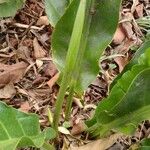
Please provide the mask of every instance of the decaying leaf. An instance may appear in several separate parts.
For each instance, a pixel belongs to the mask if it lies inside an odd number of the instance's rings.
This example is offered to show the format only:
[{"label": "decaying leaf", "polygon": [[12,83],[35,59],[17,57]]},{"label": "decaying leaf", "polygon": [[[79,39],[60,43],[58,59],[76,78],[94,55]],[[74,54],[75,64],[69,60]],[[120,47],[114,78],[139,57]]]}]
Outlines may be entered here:
[{"label": "decaying leaf", "polygon": [[12,65],[7,65],[0,63],[0,87],[2,87],[6,85],[7,84],[12,82],[13,83],[17,83],[23,76],[25,71],[28,66],[28,64],[24,62],[20,62]]},{"label": "decaying leaf", "polygon": [[124,57],[117,57],[113,59],[115,60],[114,61],[118,64],[119,68],[119,72],[123,72],[122,71],[127,63],[127,59]]},{"label": "decaying leaf", "polygon": [[9,84],[8,84],[1,89],[0,90],[0,98],[6,98],[4,99],[11,98],[16,94],[16,90],[13,84],[11,83]]},{"label": "decaying leaf", "polygon": [[60,126],[62,127],[58,127],[58,131],[66,135],[70,135],[70,134],[69,130],[64,127]]},{"label": "decaying leaf", "polygon": [[37,39],[38,38],[34,38],[33,43],[34,50],[34,54],[33,54],[36,59],[38,58],[42,58],[46,56],[46,54],[45,50],[41,47]]},{"label": "decaying leaf", "polygon": [[22,112],[28,113],[30,109],[30,105],[29,105],[28,101],[26,101],[22,103],[20,109]]},{"label": "decaying leaf", "polygon": [[55,64],[51,61],[49,62],[48,63],[44,69],[44,73],[46,77],[47,76],[53,77],[58,71]]},{"label": "decaying leaf", "polygon": [[143,3],[141,4],[136,7],[136,11],[137,15],[139,18],[143,17],[144,6]]},{"label": "decaying leaf", "polygon": [[83,146],[79,147],[70,147],[70,150],[92,150],[90,149],[95,150],[105,150],[112,146],[117,140],[120,136],[121,138],[121,134],[115,134],[113,135],[108,138],[104,139],[100,139],[95,141]]},{"label": "decaying leaf", "polygon": [[113,38],[113,42],[116,44],[121,44],[123,40],[124,40],[126,36],[124,31],[121,25],[119,25],[115,33]]},{"label": "decaying leaf", "polygon": [[47,16],[42,16],[38,19],[37,24],[38,25],[49,25],[49,21]]},{"label": "decaying leaf", "polygon": [[86,127],[85,123],[82,121],[81,120],[78,124],[74,125],[71,131],[72,136],[73,135],[76,135],[82,133],[84,130],[85,132]]},{"label": "decaying leaf", "polygon": [[50,79],[47,83],[50,88],[53,88],[51,87],[55,84],[59,77],[60,73],[57,73],[55,76]]}]

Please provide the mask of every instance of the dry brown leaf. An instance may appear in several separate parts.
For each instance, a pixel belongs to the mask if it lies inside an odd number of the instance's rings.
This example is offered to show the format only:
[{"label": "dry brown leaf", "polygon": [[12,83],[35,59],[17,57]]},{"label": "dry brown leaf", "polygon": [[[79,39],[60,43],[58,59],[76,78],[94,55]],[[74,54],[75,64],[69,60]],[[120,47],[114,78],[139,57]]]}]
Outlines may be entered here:
[{"label": "dry brown leaf", "polygon": [[37,60],[37,58],[42,58],[46,56],[46,52],[45,51],[40,45],[37,39],[38,38],[34,38],[33,42],[34,52],[34,56]]},{"label": "dry brown leaf", "polygon": [[136,11],[137,15],[139,18],[143,17],[143,11],[144,7],[143,3],[137,6],[136,7]]},{"label": "dry brown leaf", "polygon": [[57,73],[55,76],[50,79],[47,83],[50,88],[53,88],[51,87],[55,84],[59,77],[60,73]]},{"label": "dry brown leaf", "polygon": [[70,135],[70,134],[69,130],[64,127],[60,126],[59,128],[58,126],[58,130],[61,134],[62,133],[66,135]]},{"label": "dry brown leaf", "polygon": [[126,36],[124,31],[121,25],[119,25],[115,33],[113,38],[113,42],[116,44],[118,44],[122,43],[122,42],[125,38]]},{"label": "dry brown leaf", "polygon": [[11,98],[16,94],[16,90],[13,84],[11,83],[9,84],[8,84],[4,87],[1,89],[0,90],[0,98],[6,98],[4,99]]},{"label": "dry brown leaf", "polygon": [[20,46],[17,50],[16,52],[19,59],[20,58],[24,60],[28,60],[28,62],[31,58],[30,59],[31,52],[28,48],[27,46]]},{"label": "dry brown leaf", "polygon": [[38,25],[49,25],[49,21],[47,16],[42,16],[38,19],[37,24]]},{"label": "dry brown leaf", "polygon": [[45,76],[49,76],[52,77],[58,72],[55,64],[51,61],[49,61],[49,62],[44,69],[44,72]]},{"label": "dry brown leaf", "polygon": [[133,0],[133,4],[131,8],[131,13],[133,13],[135,11],[136,7],[139,3],[139,0]]},{"label": "dry brown leaf", "polygon": [[121,138],[121,134],[115,134],[109,137],[109,138],[97,140],[95,141],[80,147],[70,147],[70,149],[68,150],[92,150],[90,149],[95,150],[105,150],[112,146],[117,140],[120,136]]},{"label": "dry brown leaf", "polygon": [[43,63],[43,61],[37,59],[36,61],[36,65],[38,68],[38,69],[42,67]]},{"label": "dry brown leaf", "polygon": [[118,64],[119,68],[119,72],[121,73],[127,63],[127,59],[124,57],[118,57],[114,58],[114,61]]},{"label": "dry brown leaf", "polygon": [[0,87],[2,87],[11,82],[12,83],[17,83],[23,76],[25,71],[28,66],[28,64],[24,62],[20,62],[12,65],[7,65],[0,63]]},{"label": "dry brown leaf", "polygon": [[28,113],[30,109],[30,106],[28,102],[26,101],[27,102],[23,102],[20,107],[20,110],[23,112]]},{"label": "dry brown leaf", "polygon": [[135,40],[135,36],[132,28],[132,24],[129,22],[123,22],[122,24],[122,28],[123,28],[126,34],[129,39]]},{"label": "dry brown leaf", "polygon": [[71,131],[72,136],[73,135],[77,135],[83,132],[84,130],[85,132],[86,126],[84,122],[80,120],[81,121],[77,124],[73,125],[73,127]]}]

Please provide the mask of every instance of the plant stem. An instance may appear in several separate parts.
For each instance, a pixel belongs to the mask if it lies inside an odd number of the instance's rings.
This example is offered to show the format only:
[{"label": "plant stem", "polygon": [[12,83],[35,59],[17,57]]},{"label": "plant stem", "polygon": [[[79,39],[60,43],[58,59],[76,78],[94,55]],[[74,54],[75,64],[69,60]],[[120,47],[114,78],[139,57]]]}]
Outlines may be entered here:
[{"label": "plant stem", "polygon": [[78,79],[79,79],[81,70],[82,62],[84,55],[85,51],[88,38],[89,30],[90,30],[90,26],[92,18],[92,16],[89,16],[89,12],[94,3],[94,0],[92,1],[93,0],[89,1],[88,0],[87,5],[86,14],[85,19],[83,32],[80,44],[80,49],[79,47],[78,55],[75,66],[73,72],[71,80],[69,95],[67,100],[65,116],[65,120],[69,120],[71,112],[71,108],[73,100],[73,96],[74,90],[76,86]]},{"label": "plant stem", "polygon": [[70,83],[71,78],[72,74],[73,71],[75,66],[78,55],[79,48],[81,40],[83,28],[85,16],[86,2],[86,0],[82,0],[79,5],[76,16],[74,25],[73,30],[71,37],[67,54],[66,59],[66,63],[61,83],[60,88],[57,99],[56,104],[56,106],[54,114],[53,128],[58,132],[58,127],[59,119],[63,103],[66,90]]},{"label": "plant stem", "polygon": [[66,106],[65,116],[65,120],[68,121],[70,117],[71,109],[73,100],[73,96],[74,92],[75,82],[71,82],[70,88],[69,91],[69,95],[67,99]]}]

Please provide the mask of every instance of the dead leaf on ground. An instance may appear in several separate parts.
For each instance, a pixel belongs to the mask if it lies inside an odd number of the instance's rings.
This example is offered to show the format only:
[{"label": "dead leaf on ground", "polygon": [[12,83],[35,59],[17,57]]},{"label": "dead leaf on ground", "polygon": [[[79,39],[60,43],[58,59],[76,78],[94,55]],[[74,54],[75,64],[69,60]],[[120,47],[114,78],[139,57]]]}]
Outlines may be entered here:
[{"label": "dead leaf on ground", "polygon": [[53,77],[58,71],[55,64],[51,61],[50,60],[46,66],[45,65],[44,71],[44,75],[47,76]]},{"label": "dead leaf on ground", "polygon": [[119,68],[119,72],[121,73],[127,63],[127,58],[123,57],[118,57],[114,58],[114,61],[118,64]]},{"label": "dead leaf on ground", "polygon": [[77,124],[73,125],[73,127],[71,131],[72,136],[73,135],[77,135],[83,132],[84,130],[85,132],[86,126],[84,122],[80,120],[81,121]]},{"label": "dead leaf on ground", "polygon": [[7,65],[0,63],[0,87],[2,87],[9,83],[16,83],[20,81],[20,80],[23,76],[25,71],[28,66],[28,64],[24,62],[20,62],[12,65]]},{"label": "dead leaf on ground", "polygon": [[118,45],[119,44],[121,44],[123,40],[124,40],[126,36],[124,31],[121,25],[122,24],[120,24],[117,29],[115,33],[113,38],[113,42]]},{"label": "dead leaf on ground", "polygon": [[47,16],[42,16],[38,19],[37,24],[38,25],[49,25],[49,21]]},{"label": "dead leaf on ground", "polygon": [[57,73],[55,76],[50,79],[47,83],[50,88],[52,88],[54,84],[55,84],[59,77],[60,73]]},{"label": "dead leaf on ground", "polygon": [[131,8],[131,12],[133,13],[135,11],[136,7],[139,3],[139,0],[133,0],[133,4]]},{"label": "dead leaf on ground", "polygon": [[136,13],[139,18],[143,17],[143,13],[144,7],[143,3],[137,6],[136,7]]},{"label": "dead leaf on ground", "polygon": [[31,59],[30,54],[31,56],[31,52],[27,46],[20,46],[17,50],[16,52],[19,59],[20,58],[24,60],[30,61]]},{"label": "dead leaf on ground", "polygon": [[11,98],[16,94],[16,90],[13,84],[11,83],[9,84],[6,85],[6,86],[1,89],[0,90],[0,98],[5,98],[6,99]]},{"label": "dead leaf on ground", "polygon": [[36,58],[42,58],[46,56],[46,52],[45,51],[42,47],[42,45],[41,47],[37,39],[38,38],[34,38],[33,43],[34,51],[34,55],[33,53],[34,57],[34,58],[38,59]]},{"label": "dead leaf on ground", "polygon": [[28,102],[26,101],[22,103],[20,107],[20,110],[23,112],[28,113],[30,109],[30,106]]},{"label": "dead leaf on ground", "polygon": [[105,150],[112,146],[117,140],[120,136],[121,138],[121,134],[115,134],[113,135],[108,138],[104,139],[100,139],[85,145],[80,147],[70,147],[70,149],[68,150],[92,150],[90,149],[95,150]]}]

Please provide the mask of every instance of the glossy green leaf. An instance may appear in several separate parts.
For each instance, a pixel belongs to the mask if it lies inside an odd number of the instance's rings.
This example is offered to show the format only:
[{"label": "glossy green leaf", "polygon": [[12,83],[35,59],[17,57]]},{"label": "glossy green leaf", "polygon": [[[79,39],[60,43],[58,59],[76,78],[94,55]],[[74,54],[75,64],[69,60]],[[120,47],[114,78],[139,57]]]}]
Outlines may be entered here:
[{"label": "glossy green leaf", "polygon": [[27,114],[19,111],[13,108],[8,106],[2,102],[0,102],[0,150],[14,150],[18,147],[22,147],[31,146],[39,148],[44,144],[45,140],[51,139],[55,137],[55,133],[53,129],[48,129],[42,132],[41,133],[40,128],[39,121],[37,115],[33,114]]},{"label": "glossy green leaf", "polygon": [[[86,16],[92,21],[86,21],[85,25],[84,23],[84,28],[88,28],[86,27],[89,26],[89,30],[87,30],[86,37],[83,37],[83,39],[87,39],[84,57],[82,64],[83,64],[82,67],[79,80],[76,89],[77,93],[78,92],[82,91],[87,88],[90,83],[94,80],[99,71],[99,65],[98,67],[99,58],[101,55],[103,51],[111,41],[117,26],[119,13],[119,9],[121,0],[114,0],[116,1],[108,0],[104,0],[98,1],[100,0],[95,0],[94,7],[91,7],[89,11],[88,9]],[[55,30],[52,37],[52,49],[54,61],[55,63],[58,67],[61,72],[65,71],[64,70],[65,62],[71,36],[73,28],[77,10],[79,5],[80,0],[73,0],[66,12],[58,22],[55,28]],[[112,16],[114,17],[109,17]]]},{"label": "glossy green leaf", "polygon": [[64,13],[68,3],[70,2],[67,0],[45,0],[45,7],[47,15],[49,19],[51,25],[54,26],[55,26],[58,21],[62,16]]},{"label": "glossy green leaf", "polygon": [[118,81],[112,89],[108,97],[101,102],[99,104],[96,110],[94,118],[90,121],[86,123],[89,127],[92,126],[89,130],[91,133],[92,131],[94,136],[99,136],[97,135],[103,136],[107,134],[111,130],[117,130],[128,134],[132,134],[135,130],[139,122],[144,121],[142,120],[150,119],[150,99],[149,101],[150,93],[150,60],[150,49],[148,49],[139,59],[138,64],[133,66],[132,69],[123,74],[123,75]]},{"label": "glossy green leaf", "polygon": [[16,14],[17,10],[21,8],[23,5],[25,0],[5,0],[4,2],[3,0],[1,4],[0,2],[0,17],[7,17],[14,16]]}]

